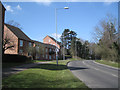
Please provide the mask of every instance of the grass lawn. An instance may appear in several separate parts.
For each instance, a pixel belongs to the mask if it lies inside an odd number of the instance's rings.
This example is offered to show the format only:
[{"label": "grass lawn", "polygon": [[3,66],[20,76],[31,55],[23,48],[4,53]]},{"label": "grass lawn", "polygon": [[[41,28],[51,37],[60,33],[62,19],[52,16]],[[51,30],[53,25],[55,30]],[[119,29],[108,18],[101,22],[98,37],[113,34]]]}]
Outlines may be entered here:
[{"label": "grass lawn", "polygon": [[72,74],[72,72],[67,68],[66,63],[71,60],[61,60],[60,59],[58,67],[56,64],[56,62],[51,62],[48,64],[42,64],[37,66],[24,71],[18,72],[20,73],[15,74],[3,79],[2,86],[4,88],[87,88],[88,90],[88,87]]},{"label": "grass lawn", "polygon": [[[96,62],[103,64],[104,64],[111,66],[119,68],[118,67],[118,63],[109,61],[101,60],[96,60]],[[120,66],[119,67],[120,69]]]},{"label": "grass lawn", "polygon": [[71,61],[78,60],[83,60],[85,59],[77,58],[71,58],[68,60],[73,60]]},{"label": "grass lawn", "polygon": [[[19,62],[19,63],[2,63],[2,68],[11,68],[11,67],[19,66],[19,65],[23,65],[23,64],[35,63],[35,62],[45,62],[49,60],[32,60],[31,62]],[[50,61],[50,60],[49,61]]]}]

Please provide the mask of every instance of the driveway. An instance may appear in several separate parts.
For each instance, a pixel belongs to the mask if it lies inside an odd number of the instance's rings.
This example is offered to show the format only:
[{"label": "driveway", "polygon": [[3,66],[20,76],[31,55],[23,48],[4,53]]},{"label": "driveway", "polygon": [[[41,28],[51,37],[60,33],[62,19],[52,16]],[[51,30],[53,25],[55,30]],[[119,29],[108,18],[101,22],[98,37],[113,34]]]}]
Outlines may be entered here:
[{"label": "driveway", "polygon": [[68,67],[72,72],[75,76],[85,83],[89,88],[118,88],[118,69],[110,67],[109,67],[95,63],[93,60],[85,60],[81,61],[73,61],[68,63]]}]

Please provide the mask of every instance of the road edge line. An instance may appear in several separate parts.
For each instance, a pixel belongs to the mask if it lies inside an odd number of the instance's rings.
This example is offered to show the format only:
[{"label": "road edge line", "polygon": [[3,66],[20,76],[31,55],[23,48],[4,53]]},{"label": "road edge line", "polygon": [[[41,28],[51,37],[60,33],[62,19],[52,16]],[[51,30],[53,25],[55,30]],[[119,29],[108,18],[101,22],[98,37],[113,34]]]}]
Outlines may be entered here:
[{"label": "road edge line", "polygon": [[95,61],[93,61],[94,63],[105,66],[115,69],[119,70],[120,68],[116,68],[111,66],[99,63]]}]

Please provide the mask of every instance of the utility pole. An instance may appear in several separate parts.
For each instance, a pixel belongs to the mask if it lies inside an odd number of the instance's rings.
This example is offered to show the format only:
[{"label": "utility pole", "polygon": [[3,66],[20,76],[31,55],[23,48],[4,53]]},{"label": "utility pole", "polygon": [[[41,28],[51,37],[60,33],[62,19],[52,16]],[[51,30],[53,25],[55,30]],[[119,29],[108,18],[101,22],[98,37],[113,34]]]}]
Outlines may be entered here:
[{"label": "utility pole", "polygon": [[65,51],[64,46],[64,36],[63,38],[63,60],[65,60],[65,52],[64,49]]},{"label": "utility pole", "polygon": [[65,7],[63,8],[55,8],[55,18],[56,30],[56,62],[58,66],[58,53],[57,40],[57,10],[62,9],[69,9],[69,7]]}]

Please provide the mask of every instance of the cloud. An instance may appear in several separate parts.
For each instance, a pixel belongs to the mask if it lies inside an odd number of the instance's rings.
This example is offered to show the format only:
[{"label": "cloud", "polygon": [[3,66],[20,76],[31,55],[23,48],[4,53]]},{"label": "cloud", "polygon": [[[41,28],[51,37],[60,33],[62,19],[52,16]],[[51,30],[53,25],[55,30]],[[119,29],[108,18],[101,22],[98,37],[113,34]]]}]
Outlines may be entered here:
[{"label": "cloud", "polygon": [[5,7],[7,11],[12,12],[14,11],[10,5],[5,4]]},{"label": "cloud", "polygon": [[[56,33],[53,33],[52,35],[56,40]],[[59,34],[57,34],[57,39],[60,39],[61,35]]]},{"label": "cloud", "polygon": [[[120,0],[0,0],[3,2],[38,2],[42,3],[43,1],[43,5],[45,3],[58,2],[118,2]],[[46,3],[46,5],[47,5],[47,4]]]},{"label": "cloud", "polygon": [[8,12],[15,13],[16,8],[17,10],[21,10],[23,9],[19,6],[21,5],[17,5],[16,7],[12,7],[11,5],[4,4],[6,5],[4,5],[6,9]]},{"label": "cloud", "polygon": [[17,4],[16,9],[21,10],[22,10],[22,9],[19,4],[18,6]]},{"label": "cloud", "polygon": [[48,6],[53,2],[55,1],[53,0],[31,0],[39,4],[44,4],[42,5]]},{"label": "cloud", "polygon": [[110,5],[114,2],[118,2],[118,0],[103,0],[105,5]]}]

